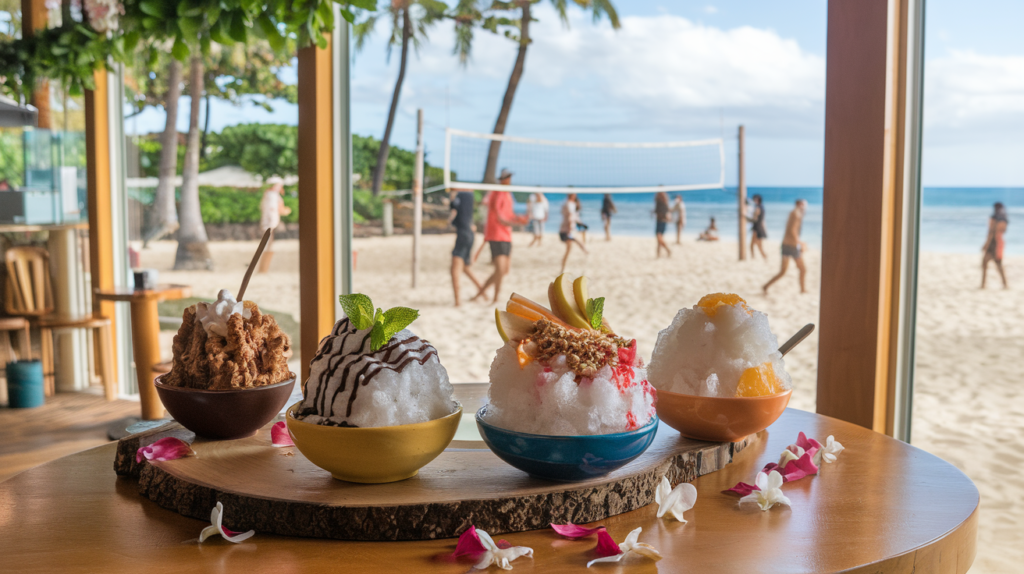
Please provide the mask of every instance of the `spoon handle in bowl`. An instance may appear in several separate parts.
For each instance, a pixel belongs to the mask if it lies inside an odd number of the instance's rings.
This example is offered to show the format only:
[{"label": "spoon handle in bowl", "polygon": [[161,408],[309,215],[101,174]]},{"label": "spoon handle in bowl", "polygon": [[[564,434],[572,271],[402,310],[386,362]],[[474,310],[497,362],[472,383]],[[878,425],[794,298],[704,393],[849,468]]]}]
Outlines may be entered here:
[{"label": "spoon handle in bowl", "polygon": [[813,323],[809,323],[802,328],[788,340],[779,347],[779,352],[784,356],[814,331],[815,326]]}]

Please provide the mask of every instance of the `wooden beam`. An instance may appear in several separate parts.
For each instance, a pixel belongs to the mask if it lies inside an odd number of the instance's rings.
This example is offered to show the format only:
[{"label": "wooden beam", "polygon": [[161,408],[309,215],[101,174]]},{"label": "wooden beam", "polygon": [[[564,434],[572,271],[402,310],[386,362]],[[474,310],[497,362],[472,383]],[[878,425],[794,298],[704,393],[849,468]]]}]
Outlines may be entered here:
[{"label": "wooden beam", "polygon": [[[48,11],[46,7],[46,0],[21,0],[22,14],[22,37],[30,37],[35,31],[46,29],[48,25]],[[51,129],[51,115],[49,82],[44,79],[39,81],[33,92],[31,103],[38,111],[38,117],[37,128]]]},{"label": "wooden beam", "polygon": [[828,7],[828,24],[821,299],[817,412],[891,434],[896,380],[893,359],[898,307],[901,223],[905,98],[905,18],[900,18],[907,0],[831,0]]},{"label": "wooden beam", "polygon": [[300,292],[302,381],[308,377],[309,364],[315,353],[321,338],[329,333],[334,324],[336,300],[334,268],[334,225],[333,120],[332,100],[333,96],[331,48],[322,49],[314,47],[301,48],[298,53],[298,139],[300,275]]},{"label": "wooden beam", "polygon": [[[108,301],[99,301],[94,295],[97,289],[110,290],[115,286],[113,234],[114,227],[111,188],[111,156],[108,74],[106,70],[96,70],[94,74],[95,90],[86,90],[84,97],[85,107],[87,173],[87,198],[89,225],[89,255],[93,314],[111,319],[111,338],[116,341],[115,303]],[[114,365],[116,361],[117,346],[113,345]]]},{"label": "wooden beam", "polygon": [[747,192],[745,170],[745,127],[741,124],[738,129],[738,219],[739,223],[738,230],[739,251],[738,256],[740,261],[746,260],[746,236]]}]

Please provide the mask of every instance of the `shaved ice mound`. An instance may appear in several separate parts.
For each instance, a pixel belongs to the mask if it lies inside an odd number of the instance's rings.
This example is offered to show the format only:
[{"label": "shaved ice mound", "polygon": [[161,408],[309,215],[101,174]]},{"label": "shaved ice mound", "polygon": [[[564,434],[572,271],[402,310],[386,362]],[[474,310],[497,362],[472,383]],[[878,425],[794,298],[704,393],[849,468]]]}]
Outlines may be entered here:
[{"label": "shaved ice mound", "polygon": [[508,430],[530,434],[568,436],[609,434],[631,431],[646,426],[655,414],[655,391],[647,381],[647,374],[636,354],[636,343],[629,349],[619,349],[617,364],[603,366],[585,378],[569,368],[565,355],[560,355],[545,363],[534,360],[522,366],[516,342],[508,342],[499,349],[490,369],[489,403],[483,416],[487,423]]},{"label": "shaved ice mound", "polygon": [[419,423],[444,417],[457,411],[457,402],[452,399],[453,388],[433,346],[407,329],[400,331],[377,351],[371,351],[371,329],[356,329],[346,317],[338,322],[330,334],[322,340],[318,351],[310,365],[310,374],[303,389],[304,397],[296,417],[308,423],[346,427],[380,427]]},{"label": "shaved ice mound", "polygon": [[691,309],[681,309],[668,327],[660,332],[649,364],[649,380],[658,389],[682,394],[711,397],[749,397],[771,395],[792,389],[792,380],[786,371],[776,336],[771,332],[766,314],[750,308],[740,296],[725,294],[714,294],[705,297]]}]

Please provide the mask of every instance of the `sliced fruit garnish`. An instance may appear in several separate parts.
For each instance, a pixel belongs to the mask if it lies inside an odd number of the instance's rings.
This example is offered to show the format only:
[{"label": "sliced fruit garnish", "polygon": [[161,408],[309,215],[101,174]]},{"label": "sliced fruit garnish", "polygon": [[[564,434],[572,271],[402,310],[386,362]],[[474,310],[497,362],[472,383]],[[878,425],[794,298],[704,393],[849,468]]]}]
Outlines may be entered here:
[{"label": "sliced fruit garnish", "polygon": [[581,329],[592,329],[591,325],[584,311],[577,302],[573,283],[568,275],[563,273],[557,277],[549,289],[549,299],[553,311],[569,324]]},{"label": "sliced fruit garnish", "polygon": [[495,316],[496,324],[499,334],[505,342],[511,341],[521,341],[528,338],[535,330],[535,325],[533,321],[515,314],[495,309]]},{"label": "sliced fruit garnish", "polygon": [[523,368],[535,359],[527,354],[524,348],[525,341],[520,341],[516,348],[517,356],[520,367]]},{"label": "sliced fruit garnish", "polygon": [[529,299],[517,294],[513,293],[506,307],[506,311],[533,321],[536,321],[542,318],[567,328],[573,328],[565,322],[551,310]]},{"label": "sliced fruit garnish", "polygon": [[721,306],[740,306],[746,311],[748,315],[753,314],[748,307],[746,301],[737,294],[723,293],[714,293],[706,295],[698,302],[698,306],[703,310],[708,317],[714,317]]},{"label": "sliced fruit garnish", "polygon": [[781,381],[776,375],[771,361],[764,364],[746,369],[741,375],[737,388],[735,397],[756,397],[772,395],[783,392],[784,389]]},{"label": "sliced fruit garnish", "polygon": [[579,276],[573,283],[573,292],[576,303],[579,309],[584,310],[586,309],[586,304],[589,298],[587,279],[585,276]]}]

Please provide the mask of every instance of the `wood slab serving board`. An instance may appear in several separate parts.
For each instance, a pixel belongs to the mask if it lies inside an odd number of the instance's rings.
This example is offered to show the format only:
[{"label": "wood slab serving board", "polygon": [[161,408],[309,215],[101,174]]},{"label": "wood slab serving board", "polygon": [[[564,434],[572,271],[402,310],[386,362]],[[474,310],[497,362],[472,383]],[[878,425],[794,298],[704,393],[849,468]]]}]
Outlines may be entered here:
[{"label": "wood slab serving board", "polygon": [[737,452],[761,438],[757,434],[735,443],[709,443],[686,439],[662,423],[651,447],[636,461],[603,477],[568,484],[536,479],[505,463],[480,443],[461,441],[460,446],[478,444],[483,448],[449,448],[411,479],[394,483],[366,485],[340,481],[308,461],[295,447],[272,448],[269,425],[252,437],[231,441],[194,440],[192,446],[197,456],[172,461],[135,463],[136,450],[168,435],[189,440],[189,433],[175,422],[161,427],[120,439],[114,466],[118,474],[137,478],[140,494],[183,515],[207,521],[217,501],[225,505],[225,526],[236,531],[252,530],[283,535],[350,540],[415,540],[456,537],[471,524],[493,534],[541,529],[552,523],[591,523],[653,503],[655,488],[664,475],[674,485],[723,468]]}]

